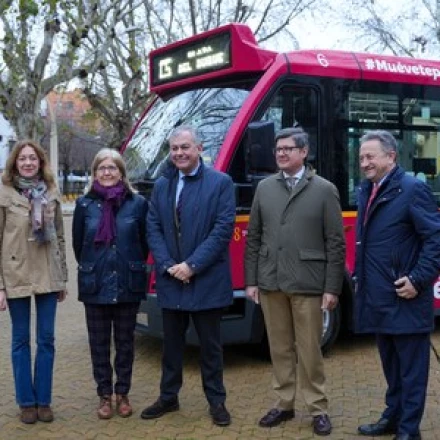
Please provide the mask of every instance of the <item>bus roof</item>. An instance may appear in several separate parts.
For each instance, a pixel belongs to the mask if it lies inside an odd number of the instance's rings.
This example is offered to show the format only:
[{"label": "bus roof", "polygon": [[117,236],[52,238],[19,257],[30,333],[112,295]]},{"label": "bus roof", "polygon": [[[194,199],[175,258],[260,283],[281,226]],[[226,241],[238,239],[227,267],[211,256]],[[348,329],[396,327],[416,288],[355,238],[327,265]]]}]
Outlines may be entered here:
[{"label": "bus roof", "polygon": [[290,69],[292,73],[318,76],[368,80],[386,82],[399,82],[440,86],[440,61],[414,59],[416,58],[390,56],[366,53],[360,53],[329,50],[305,50],[286,53]]},{"label": "bus roof", "polygon": [[[161,96],[167,95],[192,88],[205,86],[244,77],[248,74],[261,74],[267,71],[279,54],[259,47],[254,35],[249,27],[243,24],[231,23],[173,43],[152,51],[149,56],[151,91]],[[429,60],[364,53],[347,52],[334,50],[299,50],[285,53],[283,57],[291,73],[304,75],[389,82],[399,82],[430,85],[440,85],[440,62]]]}]

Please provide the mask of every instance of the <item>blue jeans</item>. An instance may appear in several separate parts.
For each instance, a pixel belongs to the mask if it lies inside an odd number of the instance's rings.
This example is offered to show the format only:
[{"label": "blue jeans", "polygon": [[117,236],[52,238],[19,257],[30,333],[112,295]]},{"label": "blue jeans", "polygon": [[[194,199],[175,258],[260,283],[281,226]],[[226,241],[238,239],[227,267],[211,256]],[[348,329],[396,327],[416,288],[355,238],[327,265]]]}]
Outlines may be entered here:
[{"label": "blue jeans", "polygon": [[51,404],[53,370],[55,350],[54,343],[54,332],[57,303],[57,293],[35,294],[36,312],[36,339],[37,345],[34,369],[34,377],[32,378],[30,339],[30,311],[31,297],[8,299],[8,306],[12,323],[12,362],[17,403],[20,407],[33,406],[45,406]]}]

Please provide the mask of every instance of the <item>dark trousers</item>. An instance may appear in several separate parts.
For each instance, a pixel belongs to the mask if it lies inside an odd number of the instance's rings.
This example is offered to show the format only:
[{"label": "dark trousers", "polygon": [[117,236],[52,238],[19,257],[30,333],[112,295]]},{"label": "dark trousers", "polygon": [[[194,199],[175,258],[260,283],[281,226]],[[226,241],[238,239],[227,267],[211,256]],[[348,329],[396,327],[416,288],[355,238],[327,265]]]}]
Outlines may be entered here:
[{"label": "dark trousers", "polygon": [[193,321],[200,343],[200,361],[203,390],[210,405],[217,405],[225,402],[226,394],[223,382],[223,353],[220,335],[220,322],[222,314],[222,309],[216,309],[194,312],[190,312],[162,309],[163,319],[164,341],[163,347],[162,374],[160,387],[161,399],[167,401],[177,399],[183,380],[183,359],[185,343],[185,334],[188,328],[190,316]]},{"label": "dark trousers", "polygon": [[121,303],[113,305],[85,304],[86,320],[87,324],[94,379],[97,385],[97,396],[113,395],[113,370],[110,358],[112,329],[114,340],[115,352],[114,367],[116,374],[116,382],[114,388],[115,394],[128,395],[131,386],[132,372],[134,357],[134,333],[139,303]]},{"label": "dark trousers", "polygon": [[388,387],[386,394],[386,407],[382,417],[397,421],[398,432],[413,435],[418,433],[425,406],[426,394],[429,373],[430,351],[430,338],[429,333],[417,334],[395,335],[380,334],[376,336],[383,369]]}]

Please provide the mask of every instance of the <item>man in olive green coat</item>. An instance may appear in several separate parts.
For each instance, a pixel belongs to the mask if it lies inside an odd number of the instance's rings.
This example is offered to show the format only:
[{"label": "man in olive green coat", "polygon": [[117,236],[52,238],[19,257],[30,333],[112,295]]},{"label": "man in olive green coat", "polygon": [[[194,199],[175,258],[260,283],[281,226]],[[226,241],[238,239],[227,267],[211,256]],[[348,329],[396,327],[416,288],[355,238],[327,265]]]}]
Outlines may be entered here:
[{"label": "man in olive green coat", "polygon": [[332,310],[336,307],[343,282],[345,258],[345,244],[339,196],[335,186],[305,167],[304,163],[308,153],[308,135],[300,127],[283,129],[277,135],[275,152],[279,173],[265,179],[258,185],[253,202],[248,229],[245,257],[245,272],[246,294],[256,302],[261,302],[267,331],[274,374],[273,384],[278,403],[258,422],[263,427],[272,427],[293,418],[297,379],[296,368],[297,364],[299,380],[307,407],[313,418],[313,431],[319,435],[329,435],[332,429],[328,413],[328,403],[325,391],[325,376],[320,344],[322,332],[322,309]]}]

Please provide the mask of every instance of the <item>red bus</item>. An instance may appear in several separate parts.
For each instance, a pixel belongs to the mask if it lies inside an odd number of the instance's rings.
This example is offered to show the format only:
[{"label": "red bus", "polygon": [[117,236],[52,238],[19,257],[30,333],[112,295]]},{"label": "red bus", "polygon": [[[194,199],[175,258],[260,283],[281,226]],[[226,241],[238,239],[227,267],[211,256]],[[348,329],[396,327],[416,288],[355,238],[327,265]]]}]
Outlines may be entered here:
[{"label": "red bus", "polygon": [[[335,339],[342,325],[351,328],[352,291],[351,275],[354,261],[354,226],[357,208],[355,190],[361,179],[358,160],[359,139],[367,129],[387,129],[395,135],[399,143],[399,161],[406,171],[427,182],[440,202],[440,62],[371,54],[324,50],[306,50],[278,53],[259,47],[251,30],[243,24],[229,24],[152,51],[149,56],[150,89],[156,96],[140,118],[123,148],[131,180],[147,196],[167,159],[168,149],[166,140],[172,129],[183,123],[197,127],[203,141],[205,163],[230,174],[235,182],[237,209],[235,232],[230,246],[234,288],[234,304],[225,311],[222,322],[222,336],[225,344],[242,343],[265,344],[265,331],[261,308],[244,297],[243,257],[247,223],[254,190],[260,180],[276,170],[272,152],[274,131],[299,123],[310,135],[311,144],[308,160],[320,175],[335,183],[340,192],[347,242],[346,275],[339,308],[331,313],[324,313],[323,349],[328,348]],[[142,303],[137,329],[158,337],[162,336],[161,312],[157,306],[153,274],[148,291],[148,300]],[[440,278],[433,287],[436,314],[440,314]],[[186,339],[189,344],[197,344],[197,337],[191,326]]]}]

